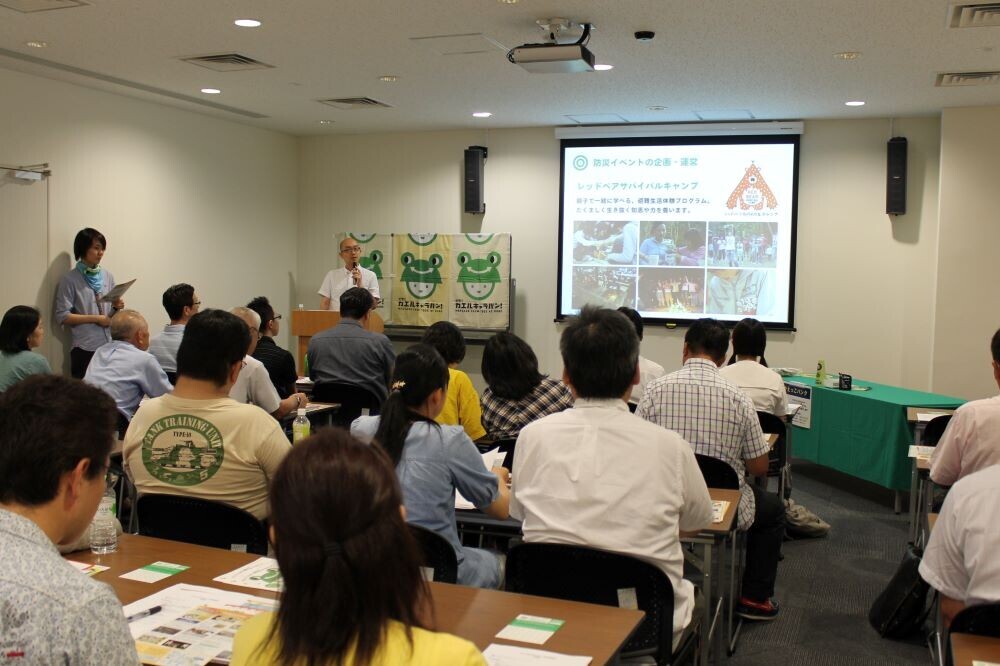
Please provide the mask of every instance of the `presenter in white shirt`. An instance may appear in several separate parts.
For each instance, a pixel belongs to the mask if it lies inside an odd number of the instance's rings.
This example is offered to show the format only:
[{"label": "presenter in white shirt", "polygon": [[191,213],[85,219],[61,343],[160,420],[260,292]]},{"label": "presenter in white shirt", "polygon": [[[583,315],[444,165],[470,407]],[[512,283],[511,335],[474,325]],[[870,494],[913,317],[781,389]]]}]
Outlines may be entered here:
[{"label": "presenter in white shirt", "polygon": [[335,304],[339,307],[340,296],[348,289],[355,287],[361,287],[367,289],[377,301],[381,300],[377,278],[374,272],[362,267],[359,262],[362,252],[362,246],[353,238],[349,236],[340,242],[340,255],[344,263],[343,267],[330,270],[327,274],[318,292],[321,296],[320,310],[331,310],[331,304]]}]

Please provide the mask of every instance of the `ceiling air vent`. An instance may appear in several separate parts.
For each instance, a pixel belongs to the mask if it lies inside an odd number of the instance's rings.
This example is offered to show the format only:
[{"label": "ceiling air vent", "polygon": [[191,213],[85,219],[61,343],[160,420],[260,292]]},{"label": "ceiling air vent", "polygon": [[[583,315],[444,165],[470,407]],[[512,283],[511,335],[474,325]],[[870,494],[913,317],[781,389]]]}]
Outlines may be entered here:
[{"label": "ceiling air vent", "polygon": [[316,100],[322,103],[338,109],[345,110],[364,108],[392,108],[390,105],[368,97],[350,97],[346,98],[337,98]]},{"label": "ceiling air vent", "polygon": [[0,0],[0,6],[6,7],[24,13],[29,13],[83,6],[88,3],[78,0]]},{"label": "ceiling air vent", "polygon": [[274,66],[256,60],[247,56],[235,53],[211,54],[210,55],[186,57],[180,60],[216,71],[226,72],[273,68]]},{"label": "ceiling air vent", "polygon": [[1000,83],[1000,71],[986,71],[982,72],[964,72],[942,73],[937,75],[936,83],[936,87],[977,86],[992,85]]},{"label": "ceiling air vent", "polygon": [[966,28],[1000,26],[1000,2],[956,2],[950,6],[948,24],[949,28]]}]

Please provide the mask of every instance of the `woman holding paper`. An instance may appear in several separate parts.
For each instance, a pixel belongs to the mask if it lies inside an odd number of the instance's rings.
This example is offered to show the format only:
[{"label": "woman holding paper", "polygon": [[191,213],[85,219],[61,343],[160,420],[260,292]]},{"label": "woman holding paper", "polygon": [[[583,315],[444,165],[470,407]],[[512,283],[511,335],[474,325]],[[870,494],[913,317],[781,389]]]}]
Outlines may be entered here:
[{"label": "woman holding paper", "polygon": [[420,572],[417,547],[405,526],[401,492],[390,462],[381,447],[365,446],[340,429],[326,429],[296,444],[282,463],[270,487],[270,533],[284,585],[277,612],[257,615],[246,621],[235,636],[231,664],[342,665],[392,664],[481,666],[486,663],[472,642],[424,628],[431,611],[427,589]]},{"label": "woman holding paper", "polygon": [[62,277],[56,290],[54,307],[56,323],[70,327],[72,338],[70,355],[72,377],[82,379],[97,348],[111,340],[109,328],[113,314],[124,307],[124,302],[120,298],[111,303],[102,300],[115,286],[115,280],[110,272],[100,266],[107,244],[105,236],[93,228],[85,228],[77,233],[73,244],[76,266]]}]

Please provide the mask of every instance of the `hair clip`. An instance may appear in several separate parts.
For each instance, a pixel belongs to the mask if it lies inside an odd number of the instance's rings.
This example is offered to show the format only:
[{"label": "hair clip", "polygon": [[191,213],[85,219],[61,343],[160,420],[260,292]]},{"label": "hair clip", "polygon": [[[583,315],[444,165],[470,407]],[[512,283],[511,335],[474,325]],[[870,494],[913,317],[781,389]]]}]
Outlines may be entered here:
[{"label": "hair clip", "polygon": [[397,380],[391,384],[391,390],[398,391],[402,389],[406,386],[406,382],[402,380]]}]

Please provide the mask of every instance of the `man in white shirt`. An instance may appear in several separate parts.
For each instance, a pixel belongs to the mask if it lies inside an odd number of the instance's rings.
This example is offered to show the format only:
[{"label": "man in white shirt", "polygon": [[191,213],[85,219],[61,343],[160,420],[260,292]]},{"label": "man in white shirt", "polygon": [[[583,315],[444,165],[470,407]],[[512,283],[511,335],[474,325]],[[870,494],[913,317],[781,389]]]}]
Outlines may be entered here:
[{"label": "man in white shirt", "polygon": [[361,266],[359,262],[362,251],[361,245],[352,236],[348,236],[340,242],[340,255],[344,263],[343,267],[330,270],[327,274],[318,292],[321,296],[320,310],[327,310],[339,308],[340,296],[347,290],[354,287],[362,287],[369,291],[377,303],[380,298],[380,291],[375,273]]},{"label": "man in white shirt", "polygon": [[295,393],[281,400],[266,368],[263,363],[252,356],[260,336],[260,317],[256,312],[245,307],[238,307],[230,311],[248,326],[250,334],[250,344],[244,360],[244,367],[229,393],[230,397],[241,403],[257,405],[276,419],[280,420],[297,408],[305,406],[309,401],[304,393]]},{"label": "man in white shirt", "polygon": [[992,465],[962,478],[949,491],[924,553],[919,569],[921,576],[940,593],[940,608],[945,627],[950,625],[956,613],[969,606],[1000,602],[1000,557],[996,556],[1000,548],[1000,524],[994,515],[1000,503],[1000,465]]},{"label": "man in white shirt", "polygon": [[738,527],[747,531],[746,565],[743,578],[741,599],[736,611],[740,616],[752,620],[772,620],[778,615],[778,604],[772,599],[785,524],[785,509],[779,498],[745,482],[745,471],[757,477],[767,473],[769,452],[753,403],[738,387],[720,376],[718,368],[724,361],[729,344],[729,333],[725,326],[713,319],[699,319],[691,324],[685,336],[682,357],[685,367],[650,383],[637,409],[636,415],[680,434],[697,453],[719,459],[730,465],[736,472],[742,495],[738,510]]},{"label": "man in white shirt", "polygon": [[155,358],[172,382],[176,379],[176,357],[183,335],[184,327],[191,316],[198,312],[201,303],[192,286],[184,283],[170,286],[162,295],[162,304],[168,315],[170,321],[161,334],[155,337],[150,341],[148,350]]},{"label": "man in white shirt", "polygon": [[[644,357],[640,354],[638,358],[639,382],[633,387],[631,395],[628,401],[630,405],[637,405],[641,399],[646,385],[651,381],[666,374],[665,369],[659,364]],[[625,315],[632,323],[641,345],[643,338],[644,325],[641,317],[636,310],[622,305],[617,311]]]},{"label": "man in white shirt", "polygon": [[[930,477],[936,484],[950,486],[963,477],[980,469],[1000,463],[1000,395],[963,404],[956,410],[932,455]],[[996,383],[1000,388],[1000,329],[991,339],[992,370]]]},{"label": "man in white shirt", "polygon": [[641,420],[629,412],[626,401],[638,378],[638,338],[628,319],[611,310],[587,307],[563,331],[560,345],[564,364],[563,382],[569,386],[576,400],[574,407],[538,420],[522,428],[515,447],[510,513],[523,521],[524,541],[579,545],[631,555],[657,566],[670,578],[674,592],[673,638],[675,648],[692,621],[695,605],[695,589],[683,576],[683,556],[679,540],[682,532],[694,532],[712,523],[712,502],[690,446],[677,434]]}]

